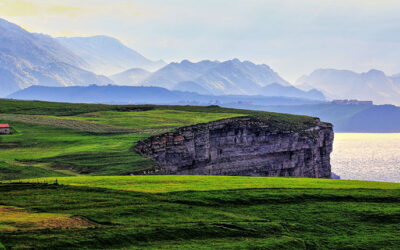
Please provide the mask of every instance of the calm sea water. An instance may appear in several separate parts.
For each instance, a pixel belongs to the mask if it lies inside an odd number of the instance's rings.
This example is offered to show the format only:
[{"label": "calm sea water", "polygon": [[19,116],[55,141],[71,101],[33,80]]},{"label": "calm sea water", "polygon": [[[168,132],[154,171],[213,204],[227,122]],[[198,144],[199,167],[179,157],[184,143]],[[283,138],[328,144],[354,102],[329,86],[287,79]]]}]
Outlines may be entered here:
[{"label": "calm sea water", "polygon": [[393,182],[400,182],[400,134],[385,134],[353,133],[335,133],[334,147],[331,160],[332,167],[332,171],[343,179],[380,181]]}]

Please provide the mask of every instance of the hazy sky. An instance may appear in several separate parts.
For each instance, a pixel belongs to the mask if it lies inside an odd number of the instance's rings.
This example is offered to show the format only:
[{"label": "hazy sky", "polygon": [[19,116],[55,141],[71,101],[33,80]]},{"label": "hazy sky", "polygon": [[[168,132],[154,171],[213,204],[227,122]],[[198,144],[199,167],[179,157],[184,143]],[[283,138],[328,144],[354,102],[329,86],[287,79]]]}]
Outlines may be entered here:
[{"label": "hazy sky", "polygon": [[335,68],[365,71],[374,68],[383,70],[389,74],[400,73],[400,1],[396,0],[211,0],[31,0],[0,0],[0,16],[23,27],[32,32],[46,33],[55,36],[84,36],[104,34],[118,38],[130,47],[152,59],[162,59],[169,61],[212,59],[224,60],[234,58],[268,64],[286,79],[293,81],[304,74],[308,74],[316,68]]}]

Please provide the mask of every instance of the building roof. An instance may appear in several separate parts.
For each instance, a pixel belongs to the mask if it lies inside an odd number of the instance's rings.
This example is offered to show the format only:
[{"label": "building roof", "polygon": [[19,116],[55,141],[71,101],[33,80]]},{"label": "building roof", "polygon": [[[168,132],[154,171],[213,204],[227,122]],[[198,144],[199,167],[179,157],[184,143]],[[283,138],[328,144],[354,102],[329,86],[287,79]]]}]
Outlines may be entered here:
[{"label": "building roof", "polygon": [[0,128],[9,128],[9,124],[0,124]]}]

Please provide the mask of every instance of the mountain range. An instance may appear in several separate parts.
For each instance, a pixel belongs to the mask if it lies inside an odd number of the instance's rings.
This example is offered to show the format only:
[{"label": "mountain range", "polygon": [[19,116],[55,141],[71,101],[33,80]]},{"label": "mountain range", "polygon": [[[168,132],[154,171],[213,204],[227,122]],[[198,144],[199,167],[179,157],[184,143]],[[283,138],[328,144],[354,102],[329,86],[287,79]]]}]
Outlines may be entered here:
[{"label": "mountain range", "polygon": [[[305,91],[295,88],[282,78],[267,65],[257,65],[249,61],[230,60],[223,62],[206,60],[195,63],[185,60],[179,63],[171,63],[167,65],[162,61],[152,61],[126,46],[116,39],[107,36],[79,37],[68,38],[64,37],[55,38],[42,34],[31,33],[16,25],[0,18],[0,98],[33,85],[54,86],[79,86],[116,84],[121,85],[136,85],[164,87],[170,90],[185,91],[209,95],[250,95],[281,96],[322,100],[326,99],[322,93],[315,90]],[[108,77],[98,74],[108,74]]]},{"label": "mountain range", "polygon": [[89,86],[59,87],[34,86],[15,92],[7,98],[25,100],[34,100],[64,102],[87,103],[129,104],[158,104],[201,105],[219,104],[260,105],[295,105],[318,104],[322,101],[306,99],[274,96],[275,97],[239,95],[223,95],[219,96],[209,95],[202,95],[194,92],[172,91],[164,88],[158,87],[130,86],[122,86],[110,85],[102,86],[93,85]]},{"label": "mountain range", "polygon": [[[248,61],[242,61],[235,59],[223,62],[205,60],[196,63],[184,60],[179,63],[171,63],[153,73],[141,82],[132,83],[132,85],[155,86],[166,88],[172,90],[188,91],[202,94],[217,95],[250,95],[281,96],[313,99],[320,100],[326,99],[323,94],[315,89],[303,91],[292,86],[275,72],[268,66],[264,64],[258,65]],[[120,82],[125,83],[129,82],[129,79],[119,79],[113,78],[117,84]],[[128,77],[133,75],[126,74]]]},{"label": "mountain range", "polygon": [[18,90],[34,85],[61,86],[83,85],[96,84],[108,84],[112,82],[106,77],[97,75],[84,69],[88,65],[85,61],[64,47],[51,37],[46,35],[30,33],[16,25],[0,18],[0,96],[5,96]]},{"label": "mountain range", "polygon": [[186,60],[167,64],[163,61],[152,61],[126,46],[116,39],[105,36],[61,38],[56,38],[43,34],[31,33],[8,21],[0,18],[0,97],[4,97],[12,93],[33,85],[54,86],[72,86],[107,85],[112,84],[134,86],[153,86],[165,88],[169,90],[190,92],[206,95],[248,95],[279,96],[317,100],[334,99],[347,99],[370,100],[377,104],[391,104],[400,105],[400,74],[389,76],[378,70],[373,70],[363,73],[357,73],[349,70],[323,69],[316,70],[309,75],[303,76],[293,86],[267,65],[237,60],[217,61],[205,60],[198,62],[193,62]]},{"label": "mountain range", "polygon": [[172,63],[152,74],[149,78],[144,81],[144,85],[150,85],[163,87],[168,89],[172,89],[177,85],[183,82],[192,82],[196,83],[213,94],[259,94],[259,90],[263,87],[273,83],[279,84],[283,86],[291,86],[288,82],[283,79],[267,65],[257,65],[248,61],[241,61],[237,59],[222,62],[205,60],[195,63],[185,60],[179,63]]},{"label": "mountain range", "polygon": [[69,38],[65,37],[56,38],[58,42],[83,59],[88,65],[87,69],[99,74],[110,75],[119,73],[132,68],[140,68],[152,71],[161,68],[167,64],[162,60],[156,61],[152,61],[146,58],[133,49],[129,48],[116,39],[108,36],[94,36],[92,37],[73,37]]},{"label": "mountain range", "polygon": [[400,75],[388,76],[383,72],[378,70],[371,70],[365,73],[358,73],[348,70],[326,69],[318,69],[311,73],[310,75],[301,77],[300,79],[296,81],[295,86],[303,90],[307,90],[315,88],[323,92],[325,96],[331,99],[348,99],[371,100],[378,104],[391,104],[400,105]]}]

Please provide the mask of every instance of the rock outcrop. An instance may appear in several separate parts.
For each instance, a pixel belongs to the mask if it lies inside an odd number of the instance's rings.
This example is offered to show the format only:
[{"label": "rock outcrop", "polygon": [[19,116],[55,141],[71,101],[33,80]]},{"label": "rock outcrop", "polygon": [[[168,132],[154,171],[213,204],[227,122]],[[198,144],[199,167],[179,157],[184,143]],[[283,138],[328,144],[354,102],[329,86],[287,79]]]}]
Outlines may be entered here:
[{"label": "rock outcrop", "polygon": [[173,132],[151,137],[140,142],[134,148],[143,155],[152,158],[158,163],[157,167],[147,174],[173,174],[206,175],[253,176],[299,176],[304,177],[331,178],[330,156],[334,136],[331,124],[321,122],[316,118],[314,125],[300,131],[280,131],[272,128],[265,122],[248,117],[240,117],[221,120],[204,124],[200,124],[181,128]]}]

